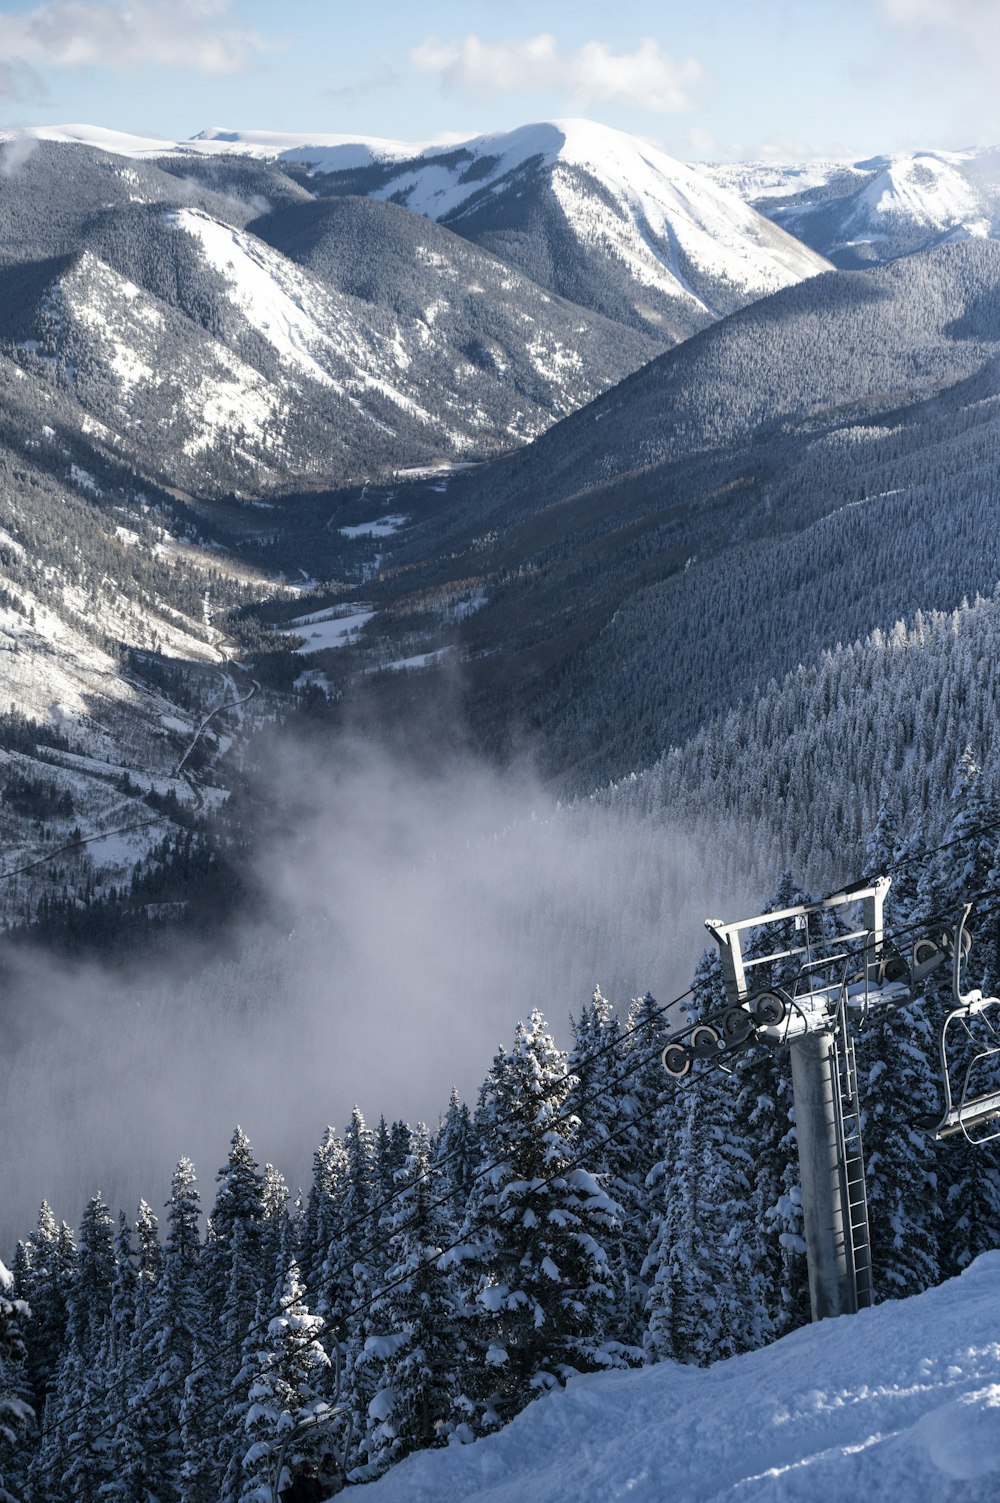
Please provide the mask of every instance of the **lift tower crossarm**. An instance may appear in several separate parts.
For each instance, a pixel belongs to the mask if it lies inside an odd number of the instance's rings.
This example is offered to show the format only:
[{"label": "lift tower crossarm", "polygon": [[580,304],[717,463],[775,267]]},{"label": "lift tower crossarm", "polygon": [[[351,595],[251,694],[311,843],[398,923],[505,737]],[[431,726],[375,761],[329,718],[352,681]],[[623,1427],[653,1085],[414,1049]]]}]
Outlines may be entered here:
[{"label": "lift tower crossarm", "polygon": [[[859,987],[867,1006],[877,988],[884,935],[882,906],[892,879],[882,876],[869,883],[857,883],[816,903],[804,904],[733,922],[714,919],[705,921],[719,948],[729,1013],[723,1024],[738,1033],[742,1014],[761,1040],[789,1047],[813,1320],[854,1311],[873,1302],[869,1225],[860,1129],[860,1114],[853,1044],[847,1023],[849,992],[847,980],[832,976],[847,958],[843,948],[852,941],[863,941],[862,981]],[[796,993],[785,1009],[780,992],[758,993],[777,1005],[781,1015],[774,1023],[755,1004],[746,976],[754,967],[792,959],[799,959]],[[794,919],[803,943],[749,958],[743,955],[742,938],[748,930],[760,930]],[[827,912],[861,903],[862,928],[832,938],[811,932],[810,921]]]}]

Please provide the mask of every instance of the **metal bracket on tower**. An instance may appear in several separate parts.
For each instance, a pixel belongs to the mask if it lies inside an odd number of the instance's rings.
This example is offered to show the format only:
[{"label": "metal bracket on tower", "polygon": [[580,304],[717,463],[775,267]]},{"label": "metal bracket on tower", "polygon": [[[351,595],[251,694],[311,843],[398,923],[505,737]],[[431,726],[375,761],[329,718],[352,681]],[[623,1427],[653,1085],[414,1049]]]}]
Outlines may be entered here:
[{"label": "metal bracket on tower", "polygon": [[[817,903],[803,904],[734,922],[710,919],[705,924],[718,944],[728,1007],[718,1031],[703,1023],[700,1034],[714,1033],[720,1050],[759,1041],[790,1048],[812,1311],[814,1319],[855,1311],[873,1302],[873,1286],[856,1067],[847,1016],[851,1005],[867,1009],[883,991],[884,899],[892,879],[883,876],[870,883],[858,883]],[[755,968],[783,963],[795,974],[787,989],[773,986],[755,990],[746,978]],[[860,903],[862,927],[830,935],[824,915]],[[770,927],[794,924],[795,943],[768,951],[760,941]],[[664,1066],[676,1076],[691,1068],[674,1042],[664,1052]],[[686,1052],[690,1058],[709,1057],[709,1041],[703,1037]],[[749,930],[757,937],[756,953],[745,955],[742,940]],[[859,940],[864,950],[851,967]]]}]

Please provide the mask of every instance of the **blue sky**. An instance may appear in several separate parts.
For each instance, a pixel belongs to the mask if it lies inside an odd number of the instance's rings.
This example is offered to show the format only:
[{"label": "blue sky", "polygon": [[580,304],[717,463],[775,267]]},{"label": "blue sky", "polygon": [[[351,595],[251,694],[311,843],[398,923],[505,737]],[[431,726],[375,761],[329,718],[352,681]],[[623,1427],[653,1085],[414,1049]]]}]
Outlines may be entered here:
[{"label": "blue sky", "polygon": [[1000,0],[689,0],[559,0],[549,3],[430,0],[419,7],[399,0],[349,4],[338,0],[79,0],[0,0],[0,126],[83,122],[177,139],[209,126],[354,133],[423,141],[446,133],[465,135],[560,115],[583,114],[655,140],[682,158],[860,156],[888,150],[1000,143]]}]

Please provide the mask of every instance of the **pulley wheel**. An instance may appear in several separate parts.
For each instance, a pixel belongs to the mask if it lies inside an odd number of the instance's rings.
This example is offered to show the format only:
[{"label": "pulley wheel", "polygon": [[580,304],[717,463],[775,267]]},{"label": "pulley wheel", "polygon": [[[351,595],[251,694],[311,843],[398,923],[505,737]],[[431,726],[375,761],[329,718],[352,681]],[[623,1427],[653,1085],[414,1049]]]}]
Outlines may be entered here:
[{"label": "pulley wheel", "polygon": [[662,1053],[661,1060],[664,1070],[673,1077],[679,1079],[683,1078],[690,1073],[692,1066],[692,1060],[686,1048],[678,1044],[670,1044],[665,1047]]},{"label": "pulley wheel", "polygon": [[776,992],[770,991],[761,993],[752,999],[754,1019],[757,1025],[762,1027],[775,1026],[782,1022],[786,1014],[785,999]]},{"label": "pulley wheel", "polygon": [[741,1042],[747,1037],[751,1030],[752,1025],[750,1017],[744,1008],[739,1006],[733,1006],[724,1013],[722,1021],[722,1034],[727,1043],[734,1044]]},{"label": "pulley wheel", "polygon": [[924,937],[915,941],[913,947],[913,965],[915,969],[930,962],[939,952],[940,948],[934,940]]},{"label": "pulley wheel", "polygon": [[721,1041],[721,1036],[718,1030],[712,1026],[706,1024],[695,1027],[690,1036],[690,1047],[692,1051],[707,1051],[714,1052]]}]

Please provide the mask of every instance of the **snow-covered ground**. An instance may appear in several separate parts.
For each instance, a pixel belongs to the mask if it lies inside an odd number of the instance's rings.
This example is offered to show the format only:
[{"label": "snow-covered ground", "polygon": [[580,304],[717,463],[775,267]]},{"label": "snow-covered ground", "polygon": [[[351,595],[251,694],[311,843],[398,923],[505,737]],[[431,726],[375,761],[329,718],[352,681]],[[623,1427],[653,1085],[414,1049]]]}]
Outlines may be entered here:
[{"label": "snow-covered ground", "polygon": [[307,614],[293,619],[283,629],[305,638],[303,645],[296,649],[297,654],[304,655],[334,647],[344,646],[374,616],[374,612],[355,605],[347,607],[336,607]]},{"label": "snow-covered ground", "polygon": [[995,1503],[1000,1496],[1000,1251],[983,1255],[961,1277],[923,1295],[799,1331],[768,1348],[702,1370],[668,1363],[641,1371],[587,1376],[534,1403],[502,1432],[475,1443],[412,1456],[365,1492],[373,1503],[673,1503],[749,1500],[759,1503],[872,1503]]},{"label": "snow-covered ground", "polygon": [[381,537],[389,535],[400,528],[407,520],[406,516],[399,514],[389,515],[367,522],[350,526],[341,527],[339,531],[342,536],[352,539],[364,536]]}]

